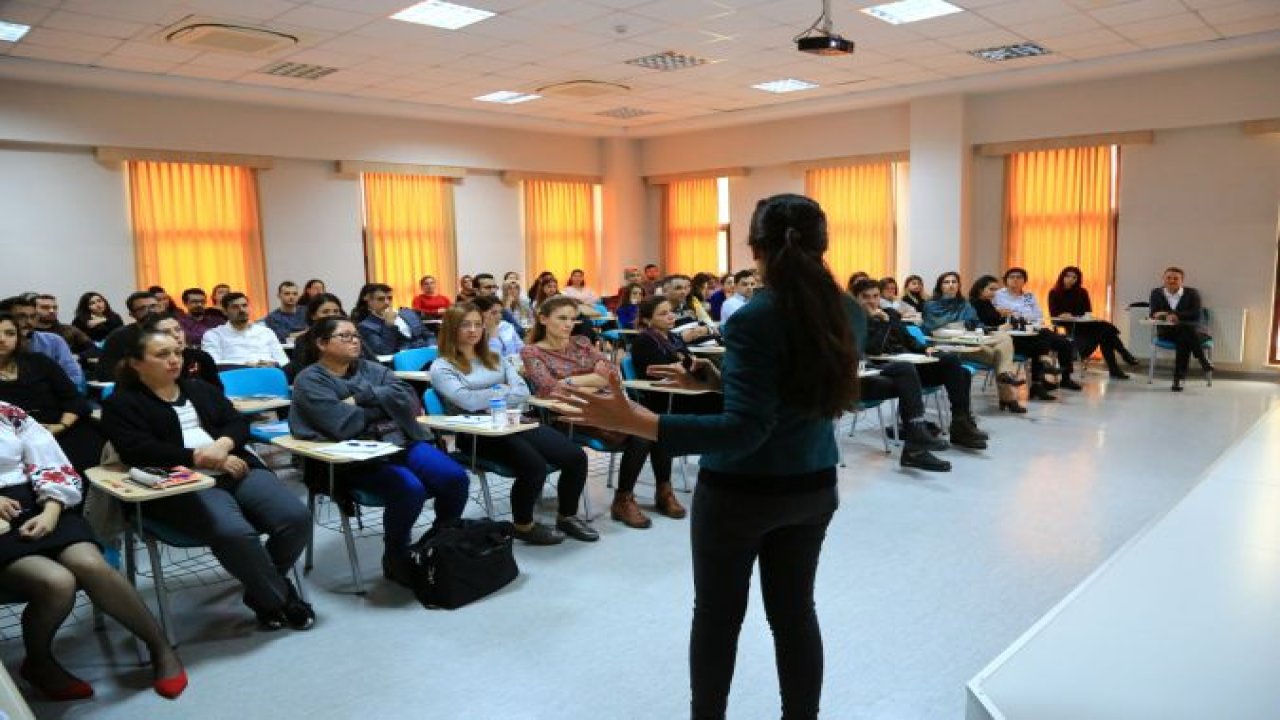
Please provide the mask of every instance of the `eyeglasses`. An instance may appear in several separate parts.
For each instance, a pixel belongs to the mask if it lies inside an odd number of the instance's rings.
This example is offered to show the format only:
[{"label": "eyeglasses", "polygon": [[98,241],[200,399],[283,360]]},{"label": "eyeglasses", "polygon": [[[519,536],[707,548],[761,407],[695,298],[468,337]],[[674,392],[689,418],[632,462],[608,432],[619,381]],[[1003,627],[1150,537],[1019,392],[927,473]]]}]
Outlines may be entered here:
[{"label": "eyeglasses", "polygon": [[466,321],[468,322],[462,322],[459,327],[462,329],[483,329],[485,325],[481,322]]},{"label": "eyeglasses", "polygon": [[360,336],[356,333],[336,333],[325,338],[327,340],[338,340],[344,342],[357,342],[360,340]]}]

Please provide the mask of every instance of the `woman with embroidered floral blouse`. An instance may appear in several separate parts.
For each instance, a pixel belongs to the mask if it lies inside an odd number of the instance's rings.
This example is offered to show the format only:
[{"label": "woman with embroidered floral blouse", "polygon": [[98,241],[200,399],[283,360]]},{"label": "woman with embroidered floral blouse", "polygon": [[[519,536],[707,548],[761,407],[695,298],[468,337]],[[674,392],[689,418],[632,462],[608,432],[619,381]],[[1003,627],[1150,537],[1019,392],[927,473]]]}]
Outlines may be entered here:
[{"label": "woman with embroidered floral blouse", "polygon": [[93,695],[93,688],[64,669],[52,655],[53,636],[72,609],[77,588],[85,589],[95,605],[134,633],[150,650],[154,673],[154,691],[167,698],[176,698],[188,685],[181,662],[165,638],[161,628],[123,576],[107,565],[85,520],[71,508],[82,502],[82,482],[49,431],[18,407],[0,401],[0,588],[16,593],[28,602],[22,616],[23,642],[27,654],[19,673],[48,699],[58,701],[85,699]]}]

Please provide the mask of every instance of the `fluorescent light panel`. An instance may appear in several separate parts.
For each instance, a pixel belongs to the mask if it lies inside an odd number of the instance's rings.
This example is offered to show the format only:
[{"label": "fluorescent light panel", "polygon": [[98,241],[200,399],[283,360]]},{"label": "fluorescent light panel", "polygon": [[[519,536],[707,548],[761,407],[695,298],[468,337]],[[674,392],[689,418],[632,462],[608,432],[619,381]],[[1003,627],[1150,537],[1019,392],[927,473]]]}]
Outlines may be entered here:
[{"label": "fluorescent light panel", "polygon": [[404,9],[390,16],[392,19],[451,30],[459,29],[494,16],[494,12],[469,7],[439,0],[427,0]]},{"label": "fluorescent light panel", "polygon": [[752,85],[753,88],[765,91],[779,94],[806,90],[820,87],[816,84],[792,78],[788,78]]},{"label": "fluorescent light panel", "polygon": [[862,12],[878,19],[895,25],[920,21],[955,13],[962,12],[964,9],[943,0],[901,0],[862,9]]},{"label": "fluorescent light panel", "polygon": [[31,28],[27,25],[2,21],[0,21],[0,41],[16,42],[26,35]]},{"label": "fluorescent light panel", "polygon": [[472,98],[477,101],[507,104],[517,104],[534,100],[539,99],[540,95],[503,90]]}]

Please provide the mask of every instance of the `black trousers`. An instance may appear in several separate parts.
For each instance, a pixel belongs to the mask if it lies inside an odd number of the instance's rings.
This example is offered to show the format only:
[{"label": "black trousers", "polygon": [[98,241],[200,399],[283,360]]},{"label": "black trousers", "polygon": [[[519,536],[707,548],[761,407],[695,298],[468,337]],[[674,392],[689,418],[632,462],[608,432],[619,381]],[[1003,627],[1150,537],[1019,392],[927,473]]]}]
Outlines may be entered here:
[{"label": "black trousers", "polygon": [[896,361],[874,366],[881,373],[877,376],[860,378],[860,397],[864,400],[873,401],[897,398],[899,415],[903,423],[924,417],[924,407],[921,377],[912,363]]},{"label": "black trousers", "polygon": [[1081,357],[1088,358],[1095,350],[1100,348],[1109,372],[1113,374],[1120,373],[1121,369],[1116,358],[1117,353],[1127,360],[1132,357],[1120,337],[1119,329],[1113,323],[1102,321],[1086,323],[1076,323],[1071,326],[1072,337]]},{"label": "black trousers", "polygon": [[758,559],[764,609],[773,634],[784,720],[818,718],[823,674],[823,646],[813,596],[818,561],[827,527],[839,502],[835,486],[791,495],[755,495],[727,490],[700,481],[695,493],[690,524],[695,592],[695,605],[690,642],[691,716],[696,720],[725,718],[729,691],[735,666],[738,639],[748,603],[753,569]]},{"label": "black trousers", "polygon": [[[585,451],[564,435],[546,425],[532,430],[499,437],[479,437],[476,453],[481,457],[508,465],[516,474],[510,497],[513,522],[523,525],[533,521],[533,509],[541,494],[547,475],[548,464],[560,468],[557,490],[559,514],[565,516],[576,515],[587,477],[588,465]],[[469,452],[476,436],[460,432],[457,445],[464,452]]]},{"label": "black trousers", "polygon": [[1172,327],[1158,327],[1158,336],[1162,339],[1175,343],[1175,378],[1180,380],[1186,377],[1190,356],[1194,355],[1202,367],[1209,367],[1209,361],[1204,352],[1203,342],[1210,337],[1194,325],[1184,324],[1179,324]]}]

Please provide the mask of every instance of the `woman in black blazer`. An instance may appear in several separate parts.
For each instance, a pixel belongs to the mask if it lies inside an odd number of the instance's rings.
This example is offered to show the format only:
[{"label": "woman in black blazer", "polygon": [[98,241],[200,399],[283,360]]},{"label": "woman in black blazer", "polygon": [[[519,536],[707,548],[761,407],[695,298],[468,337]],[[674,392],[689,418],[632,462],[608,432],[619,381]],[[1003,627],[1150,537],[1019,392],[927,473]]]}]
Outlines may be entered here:
[{"label": "woman in black blazer", "polygon": [[[246,447],[250,430],[245,419],[219,390],[204,382],[183,378],[183,357],[178,343],[168,333],[141,331],[121,364],[116,391],[104,403],[103,426],[125,464],[137,467],[191,467],[216,478],[216,487],[148,503],[147,513],[208,545],[228,572],[244,584],[244,602],[255,612],[262,629],[306,629],[314,623],[315,614],[286,576],[307,545],[312,528],[308,510]],[[269,535],[265,545],[258,539],[261,534]]]},{"label": "woman in black blazer", "polygon": [[1168,267],[1163,274],[1163,286],[1152,290],[1149,301],[1149,316],[1154,319],[1176,324],[1156,327],[1159,338],[1175,343],[1175,370],[1172,388],[1174,392],[1182,392],[1182,384],[1186,376],[1190,355],[1194,355],[1207,375],[1215,369],[1204,353],[1204,344],[1210,337],[1201,326],[1203,310],[1198,290],[1183,285],[1185,274],[1179,267]]}]

